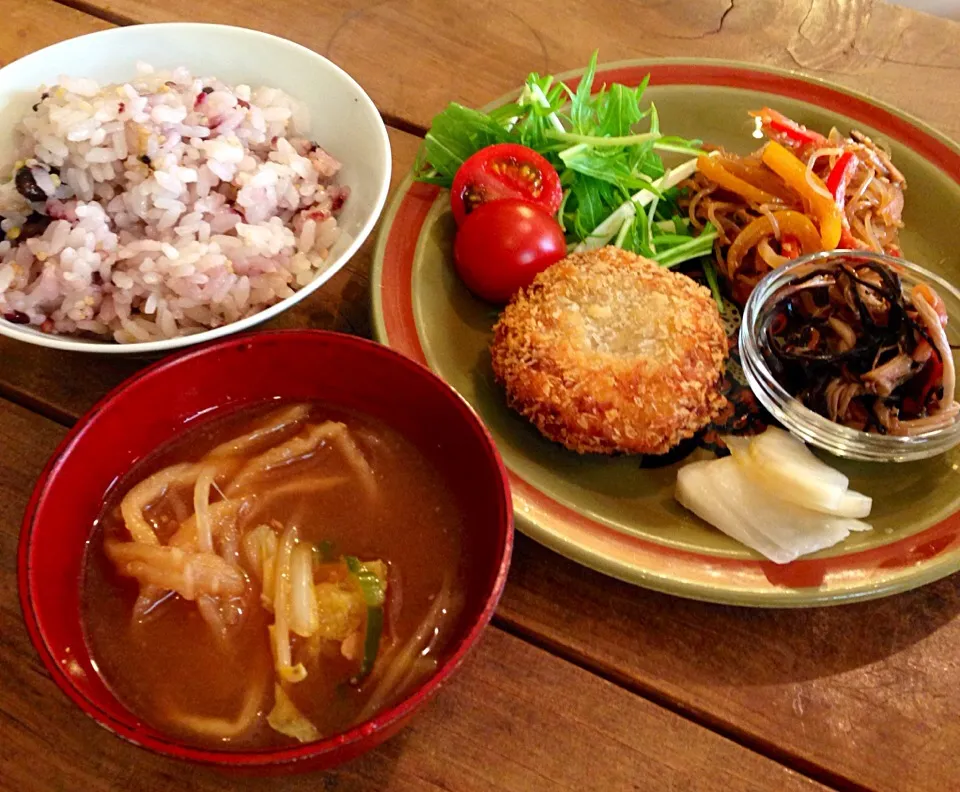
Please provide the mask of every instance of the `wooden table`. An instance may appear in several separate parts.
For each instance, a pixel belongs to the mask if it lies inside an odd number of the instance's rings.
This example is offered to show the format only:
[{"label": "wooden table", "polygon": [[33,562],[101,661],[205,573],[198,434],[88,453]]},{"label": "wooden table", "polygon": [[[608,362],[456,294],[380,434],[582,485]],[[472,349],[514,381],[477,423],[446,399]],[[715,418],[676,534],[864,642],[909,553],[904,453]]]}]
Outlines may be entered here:
[{"label": "wooden table", "polygon": [[[89,721],[53,686],[29,643],[16,599],[15,550],[20,519],[41,465],[74,420],[142,362],[78,357],[0,339],[0,791],[9,792],[272,789],[285,790],[817,790],[958,790],[960,785],[960,596],[957,577],[880,602],[805,611],[754,611],[679,600],[615,582],[564,560],[519,535],[510,580],[493,624],[460,674],[405,732],[378,750],[334,772],[266,781],[228,779],[214,771],[183,766],[128,746]],[[395,181],[407,171],[430,118],[451,99],[478,106],[519,84],[528,71],[555,72],[582,66],[596,47],[604,60],[664,56],[723,56],[803,70],[885,99],[960,139],[960,25],[870,0],[570,0],[541,1],[355,0],[342,2],[238,0],[0,0],[0,58],[5,63],[55,41],[119,24],[179,20],[240,24],[291,38],[337,61],[370,92],[390,126]],[[369,329],[367,276],[372,248],[369,242],[336,279],[272,326],[309,326],[366,334]]]}]

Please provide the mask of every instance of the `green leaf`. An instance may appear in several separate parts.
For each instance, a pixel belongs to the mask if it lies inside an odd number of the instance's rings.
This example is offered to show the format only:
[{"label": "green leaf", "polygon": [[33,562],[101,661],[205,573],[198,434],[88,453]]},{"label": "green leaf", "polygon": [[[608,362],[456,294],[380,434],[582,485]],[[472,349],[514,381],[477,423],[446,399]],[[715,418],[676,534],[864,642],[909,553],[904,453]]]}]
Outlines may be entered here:
[{"label": "green leaf", "polygon": [[687,223],[687,213],[681,210],[678,202],[682,192],[676,187],[667,190],[661,194],[658,209],[658,216],[664,220],[676,220],[682,224],[679,228],[685,228]]},{"label": "green leaf", "polygon": [[421,173],[431,174],[423,168],[427,163],[433,174],[434,182],[449,187],[458,168],[467,158],[480,149],[492,144],[512,141],[514,137],[503,125],[481,112],[452,102],[444,111],[435,117],[423,143],[423,155],[417,171],[417,179]]},{"label": "green leaf", "polygon": [[641,207],[635,204],[635,212],[632,218],[622,227],[615,243],[622,248],[646,257],[652,257],[653,253],[649,232],[646,221],[646,215]]},{"label": "green leaf", "polygon": [[516,101],[496,108],[489,113],[489,118],[497,123],[502,125],[506,128],[508,123],[513,119],[522,115],[525,111],[525,107]]},{"label": "green leaf", "polygon": [[689,156],[698,156],[704,153],[701,147],[703,142],[697,139],[689,140],[675,136],[662,136],[654,143],[654,148],[659,151],[683,154]]},{"label": "green leaf", "polygon": [[658,226],[655,225],[653,240],[659,249],[666,250],[670,247],[687,241],[692,237],[688,234],[664,233],[660,233]]},{"label": "green leaf", "polygon": [[349,571],[356,579],[367,606],[372,607],[380,607],[385,603],[386,581],[381,579],[372,568],[354,556],[346,555],[344,559]]},{"label": "green leaf", "polygon": [[712,259],[708,258],[704,260],[703,268],[706,280],[716,303],[720,314],[724,314],[725,308],[723,298],[720,289],[716,267]]},{"label": "green leaf", "polygon": [[654,222],[657,209],[659,204],[660,196],[655,196],[648,208],[646,214],[641,216],[646,225],[645,233],[645,239],[649,248],[654,253],[657,248],[654,238]]},{"label": "green leaf", "polygon": [[579,83],[571,104],[570,119],[574,131],[581,134],[589,134],[593,131],[595,110],[591,94],[592,88],[597,65],[598,51],[594,51],[589,64]]},{"label": "green leaf", "polygon": [[562,230],[565,234],[567,230],[565,219],[566,206],[571,194],[571,189],[565,189],[562,194],[562,199],[556,215],[557,221]]},{"label": "green leaf", "polygon": [[577,172],[614,185],[626,192],[649,187],[652,180],[639,167],[634,168],[630,160],[624,157],[622,150],[590,147],[586,144],[579,144],[560,152],[559,157],[565,167]]},{"label": "green leaf", "polygon": [[612,136],[586,135],[565,132],[561,133],[552,130],[547,133],[547,138],[560,142],[575,144],[582,143],[594,147],[604,148],[621,147],[621,148],[659,140],[657,136],[648,132],[625,135]]},{"label": "green leaf", "polygon": [[633,131],[633,125],[639,122],[643,116],[638,103],[643,88],[632,89],[620,84],[613,84],[604,95],[602,102],[597,110],[598,126],[598,135],[603,136],[618,137],[630,135]]},{"label": "green leaf", "polygon": [[630,147],[627,151],[627,162],[631,172],[645,176],[651,181],[660,178],[665,172],[663,162],[654,150],[655,140],[648,140]]},{"label": "green leaf", "polygon": [[615,186],[586,175],[579,175],[572,183],[566,207],[567,211],[564,224],[568,229],[572,229],[576,241],[583,240],[601,221],[607,217],[622,200],[622,196]]},{"label": "green leaf", "polygon": [[369,566],[354,556],[344,556],[345,563],[357,582],[367,607],[367,619],[363,655],[358,680],[366,677],[371,671],[379,650],[383,627],[383,608],[386,590],[386,581],[381,579]]},{"label": "green leaf", "polygon": [[709,222],[699,235],[683,243],[671,247],[667,250],[658,252],[653,258],[664,267],[670,268],[686,261],[708,255],[712,252],[713,242],[718,235],[716,230]]},{"label": "green leaf", "polygon": [[553,77],[540,78],[536,73],[530,73],[517,103],[520,109],[513,131],[520,143],[543,154],[555,146],[548,138],[548,133],[555,130],[560,123],[556,115],[565,101],[562,85],[553,86]]},{"label": "green leaf", "polygon": [[[449,187],[458,169],[467,158],[488,144],[517,142],[539,152],[557,169],[565,195],[557,216],[571,247],[586,240],[606,220],[602,240],[614,238],[626,248],[650,257],[655,249],[670,257],[667,262],[683,256],[693,238],[686,224],[670,222],[679,213],[676,188],[662,192],[651,184],[666,173],[659,151],[698,154],[700,142],[660,134],[660,121],[655,105],[640,106],[649,83],[649,74],[636,89],[619,84],[603,86],[594,94],[598,55],[595,51],[575,91],[550,75],[529,74],[518,99],[487,114],[452,103],[436,117],[422,145],[414,168],[417,180]],[[635,193],[644,189],[659,197],[648,210],[638,209],[633,222],[618,222],[623,213],[608,218]],[[660,228],[663,221],[669,222],[667,229]]]}]

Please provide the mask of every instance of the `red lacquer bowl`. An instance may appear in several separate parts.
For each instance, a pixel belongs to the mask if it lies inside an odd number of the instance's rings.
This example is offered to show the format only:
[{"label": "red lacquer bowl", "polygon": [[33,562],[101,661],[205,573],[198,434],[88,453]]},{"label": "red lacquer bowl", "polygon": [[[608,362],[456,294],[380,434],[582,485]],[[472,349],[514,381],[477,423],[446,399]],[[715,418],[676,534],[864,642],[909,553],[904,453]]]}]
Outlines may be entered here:
[{"label": "red lacquer bowl", "polygon": [[[505,584],[513,541],[512,503],[504,468],[490,435],[468,405],[453,390],[425,368],[387,348],[356,337],[317,331],[281,331],[236,337],[148,367],[107,396],[76,425],[49,462],[34,491],[25,516],[19,544],[19,593],[30,637],[57,685],[99,724],[135,744],[172,757],[239,769],[281,771],[327,768],[363,753],[396,733],[455,671],[490,619]],[[80,618],[80,580],[85,546],[107,490],[141,458],[185,429],[186,424],[229,409],[274,398],[316,400],[354,409],[381,419],[408,438],[437,465],[460,504],[464,522],[463,552],[468,560],[464,612],[447,657],[434,674],[402,702],[345,733],[298,747],[243,752],[197,749],[148,727],[115,698],[98,674],[85,645]]]}]

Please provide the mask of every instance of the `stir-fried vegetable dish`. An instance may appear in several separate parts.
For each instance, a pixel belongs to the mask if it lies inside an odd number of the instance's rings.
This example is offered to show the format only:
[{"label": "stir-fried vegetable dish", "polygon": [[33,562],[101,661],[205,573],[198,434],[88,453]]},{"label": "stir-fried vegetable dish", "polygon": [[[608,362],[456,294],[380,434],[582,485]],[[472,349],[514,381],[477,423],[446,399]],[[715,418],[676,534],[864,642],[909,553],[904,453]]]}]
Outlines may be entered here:
[{"label": "stir-fried vegetable dish", "polygon": [[763,148],[743,158],[720,150],[699,157],[697,172],[680,186],[686,189],[681,202],[693,227],[717,230],[713,256],[735,302],[743,304],[762,275],[799,255],[839,248],[868,250],[900,256],[899,231],[902,226],[905,180],[884,149],[855,129],[847,138],[834,128],[827,136],[799,125],[767,107],[754,114],[759,130],[771,139]]}]

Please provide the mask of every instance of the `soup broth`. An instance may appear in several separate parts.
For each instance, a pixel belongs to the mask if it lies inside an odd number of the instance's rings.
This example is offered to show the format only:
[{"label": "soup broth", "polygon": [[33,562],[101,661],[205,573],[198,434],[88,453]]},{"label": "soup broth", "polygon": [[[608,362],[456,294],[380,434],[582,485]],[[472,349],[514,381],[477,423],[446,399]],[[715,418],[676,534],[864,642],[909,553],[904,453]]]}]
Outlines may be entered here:
[{"label": "soup broth", "polygon": [[438,470],[408,441],[386,425],[367,417],[312,404],[250,409],[198,426],[138,465],[109,496],[88,546],[81,595],[88,646],[103,678],[122,702],[148,725],[199,746],[241,749],[287,745],[340,733],[401,698],[428,676],[442,659],[460,611],[461,515]]}]

